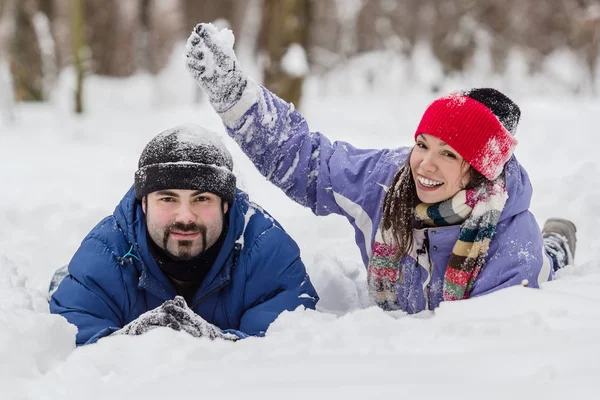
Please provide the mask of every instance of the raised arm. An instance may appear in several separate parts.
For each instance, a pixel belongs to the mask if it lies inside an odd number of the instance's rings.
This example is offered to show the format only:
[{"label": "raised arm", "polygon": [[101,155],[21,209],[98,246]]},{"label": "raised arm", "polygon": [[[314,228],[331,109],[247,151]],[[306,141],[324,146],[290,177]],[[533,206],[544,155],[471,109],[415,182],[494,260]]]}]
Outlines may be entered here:
[{"label": "raised arm", "polygon": [[233,39],[230,31],[219,31],[210,24],[199,24],[192,33],[188,41],[187,52],[187,65],[196,82],[207,94],[211,104],[222,119],[227,131],[266,178],[279,187],[293,200],[312,209],[316,215],[325,215],[331,213],[346,214],[339,204],[351,202],[363,208],[370,192],[376,191],[380,184],[389,184],[390,167],[394,173],[401,157],[406,157],[406,151],[372,150],[359,150],[344,142],[331,143],[325,136],[317,132],[311,132],[305,119],[293,106],[257,84],[243,73],[232,49]]},{"label": "raised arm", "polygon": [[233,36],[229,30],[218,31],[212,24],[199,24],[190,35],[187,47],[187,67],[197,83],[206,93],[210,102],[221,118],[229,135],[234,139],[263,175],[295,201],[311,209],[317,216],[333,213],[344,215],[355,228],[355,240],[361,251],[363,260],[367,263],[375,231],[379,223],[381,204],[386,191],[394,175],[407,158],[411,148],[401,148],[393,150],[364,150],[358,149],[345,142],[331,142],[321,133],[311,132],[305,119],[294,107],[259,85],[241,71],[233,50]]}]

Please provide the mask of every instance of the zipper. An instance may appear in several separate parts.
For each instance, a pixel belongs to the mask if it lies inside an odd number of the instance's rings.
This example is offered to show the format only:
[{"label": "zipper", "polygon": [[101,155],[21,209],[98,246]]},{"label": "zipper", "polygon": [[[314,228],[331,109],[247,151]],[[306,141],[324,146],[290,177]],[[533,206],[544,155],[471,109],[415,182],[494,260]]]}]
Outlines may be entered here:
[{"label": "zipper", "polygon": [[[149,279],[150,273],[147,266],[145,266],[141,258],[133,254],[134,248],[140,255],[138,243],[133,243],[128,253],[123,256],[118,258],[117,260],[122,266],[125,263],[130,263],[136,270],[138,277],[138,288],[141,288],[158,298],[164,301],[171,300],[172,298],[169,294],[171,287],[166,286],[155,278]],[[139,265],[139,267],[136,266],[136,260]],[[173,289],[173,293],[177,294]]]},{"label": "zipper", "polygon": [[[226,286],[231,282],[231,279],[228,279],[221,284],[205,294],[195,302],[191,306],[190,308],[193,309],[200,303],[208,297],[221,289]],[[233,251],[232,261],[231,268],[231,273],[232,273],[237,263],[242,247],[240,243],[235,243]]]},{"label": "zipper", "polygon": [[[425,310],[429,310],[430,300],[430,293],[433,269],[429,252],[429,240],[428,229],[424,229],[424,235],[425,237],[421,249],[417,249],[417,254],[419,259],[424,254],[427,258],[427,274],[428,272],[427,282],[423,291],[424,296],[425,300]],[[423,262],[421,265],[425,265]]]}]

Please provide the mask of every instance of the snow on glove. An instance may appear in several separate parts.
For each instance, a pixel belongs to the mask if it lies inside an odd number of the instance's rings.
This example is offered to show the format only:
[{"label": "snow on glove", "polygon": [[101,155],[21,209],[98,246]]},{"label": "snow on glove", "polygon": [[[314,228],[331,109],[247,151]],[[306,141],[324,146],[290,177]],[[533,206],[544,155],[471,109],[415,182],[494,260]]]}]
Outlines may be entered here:
[{"label": "snow on glove", "polygon": [[180,325],[182,330],[183,330],[195,337],[204,337],[212,339],[220,338],[234,341],[238,340],[238,337],[232,334],[224,333],[216,326],[206,321],[187,306],[187,304],[183,297],[178,296],[173,300],[171,300],[164,303],[160,307],[166,314],[172,316]]},{"label": "snow on glove", "polygon": [[160,306],[141,315],[136,319],[114,333],[115,334],[140,335],[158,327],[168,327],[177,331],[184,331],[195,337],[206,337],[212,339],[220,338],[234,341],[239,340],[237,336],[223,332],[217,327],[209,323],[193,312],[187,305],[183,297],[177,296],[175,299],[166,301]]},{"label": "snow on glove", "polygon": [[181,330],[181,325],[174,316],[164,312],[161,308],[161,306],[143,313],[136,319],[125,326],[112,334],[140,335],[159,327],[168,327],[178,331]]},{"label": "snow on glove", "polygon": [[227,111],[240,99],[247,84],[248,80],[240,69],[238,61],[233,50],[234,37],[232,32],[228,29],[219,30],[211,23],[200,23],[194,29],[187,40],[186,51],[187,67],[197,83],[206,94],[215,110],[220,113]]}]

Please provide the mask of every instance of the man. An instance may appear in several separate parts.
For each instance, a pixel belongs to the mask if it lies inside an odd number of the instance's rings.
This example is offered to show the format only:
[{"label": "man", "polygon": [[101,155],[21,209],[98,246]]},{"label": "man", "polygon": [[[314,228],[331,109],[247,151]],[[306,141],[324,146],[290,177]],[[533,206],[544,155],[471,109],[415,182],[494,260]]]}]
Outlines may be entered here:
[{"label": "man", "polygon": [[[86,237],[68,265],[68,272],[50,299],[50,312],[62,315],[79,329],[76,340],[77,345],[89,344],[111,334],[140,334],[157,327],[167,327],[188,332],[194,336],[235,340],[249,336],[261,336],[281,312],[302,306],[313,309],[319,299],[302,263],[297,245],[275,220],[259,207],[250,202],[246,194],[237,189],[231,156],[215,134],[195,125],[186,125],[164,131],[149,142],[140,157],[134,185],[116,208],[114,214],[103,219]],[[58,271],[51,287],[60,280]]]}]

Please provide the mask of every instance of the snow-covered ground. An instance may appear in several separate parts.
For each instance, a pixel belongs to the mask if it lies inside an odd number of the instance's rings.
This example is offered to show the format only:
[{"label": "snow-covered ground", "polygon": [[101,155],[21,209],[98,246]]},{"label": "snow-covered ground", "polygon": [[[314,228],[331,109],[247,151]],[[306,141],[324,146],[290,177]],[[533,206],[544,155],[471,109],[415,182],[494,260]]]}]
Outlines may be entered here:
[{"label": "snow-covered ground", "polygon": [[[74,118],[68,110],[70,82],[64,75],[52,104],[18,106],[15,124],[0,121],[0,178],[4,194],[0,199],[0,399],[148,399],[181,398],[306,399],[425,398],[462,399],[474,396],[488,399],[503,398],[597,399],[600,394],[600,274],[600,165],[597,121],[600,114],[600,99],[544,92],[536,80],[528,94],[527,81],[510,91],[524,113],[518,133],[517,157],[527,167],[535,189],[531,208],[541,223],[549,216],[568,217],[577,224],[579,237],[576,263],[540,289],[512,288],[482,298],[444,304],[433,313],[410,316],[385,313],[376,308],[366,308],[365,272],[348,223],[341,216],[315,217],[265,181],[230,139],[225,140],[234,157],[240,185],[253,199],[274,215],[300,244],[306,266],[321,297],[318,311],[285,312],[271,327],[265,339],[252,338],[236,343],[212,342],[162,328],[140,337],[112,337],[75,351],[74,344],[75,328],[47,311],[45,290],[54,269],[68,262],[84,235],[104,216],[112,211],[132,182],[138,157],[146,142],[161,130],[187,122],[195,122],[224,134],[217,116],[203,103],[193,104],[195,88],[183,69],[176,67],[154,80],[142,75],[127,80],[89,79],[87,93],[88,114]],[[313,129],[361,147],[388,147],[408,145],[423,110],[434,96],[418,84],[403,85],[390,77],[387,88],[370,93],[365,90],[329,90],[322,80],[310,82],[302,109]],[[466,86],[495,84],[482,79],[463,81]],[[346,70],[328,82],[354,77]]]}]

